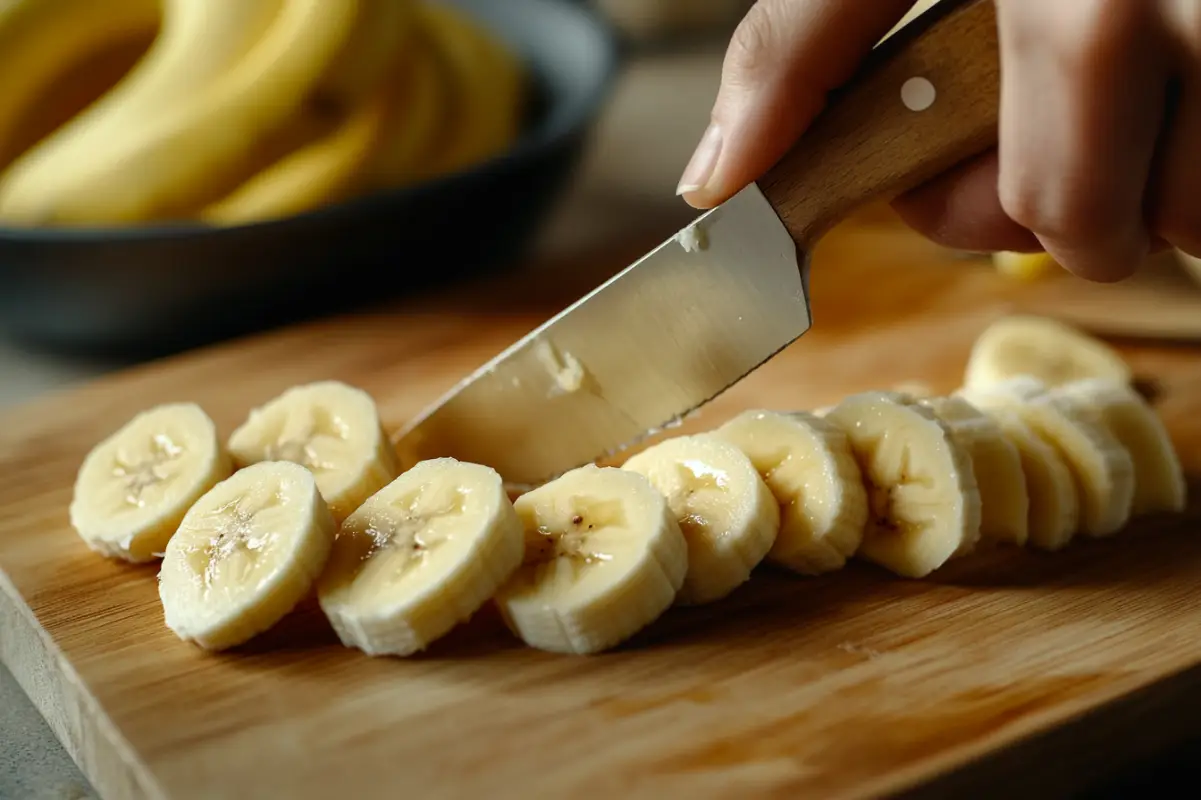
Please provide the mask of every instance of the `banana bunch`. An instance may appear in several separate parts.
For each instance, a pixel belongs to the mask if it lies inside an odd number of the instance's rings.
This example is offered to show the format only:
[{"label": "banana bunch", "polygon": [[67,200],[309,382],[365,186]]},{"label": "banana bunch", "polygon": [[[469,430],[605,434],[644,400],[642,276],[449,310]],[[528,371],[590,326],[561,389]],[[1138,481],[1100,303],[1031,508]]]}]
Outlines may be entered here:
[{"label": "banana bunch", "polygon": [[521,130],[526,85],[524,68],[518,58],[474,20],[439,0],[11,0],[0,4],[0,70],[6,88],[0,95],[0,224],[16,226],[114,226],[188,219],[222,227],[296,214],[360,194],[429,179],[468,167],[507,150]]},{"label": "banana bunch", "polygon": [[79,471],[69,517],[84,542],[98,553],[136,563],[161,558],[159,589],[166,625],[180,638],[212,651],[234,647],[270,628],[312,594],[343,644],[372,656],[409,656],[425,649],[492,602],[511,631],[530,647],[554,653],[592,654],[624,644],[674,606],[715,603],[740,588],[764,562],[806,577],[836,572],[856,557],[904,578],[919,579],[982,548],[1002,545],[1058,551],[1078,536],[1112,537],[1136,516],[1183,511],[1187,491],[1179,458],[1157,414],[1131,386],[1131,371],[1116,352],[1080,331],[1048,319],[1013,315],[992,323],[974,343],[961,389],[942,397],[920,383],[854,394],[831,407],[810,412],[744,411],[712,431],[666,439],[628,458],[620,468],[587,465],[511,499],[499,474],[487,466],[436,457],[403,472],[370,395],[333,380],[294,387],[256,409],[224,442],[209,417],[194,403],[167,404],[141,413],[89,452]]},{"label": "banana bunch", "polygon": [[1059,266],[1053,257],[1045,252],[1022,253],[1005,251],[992,253],[991,258],[995,271],[1004,277],[1026,282],[1034,281],[1053,273]]}]

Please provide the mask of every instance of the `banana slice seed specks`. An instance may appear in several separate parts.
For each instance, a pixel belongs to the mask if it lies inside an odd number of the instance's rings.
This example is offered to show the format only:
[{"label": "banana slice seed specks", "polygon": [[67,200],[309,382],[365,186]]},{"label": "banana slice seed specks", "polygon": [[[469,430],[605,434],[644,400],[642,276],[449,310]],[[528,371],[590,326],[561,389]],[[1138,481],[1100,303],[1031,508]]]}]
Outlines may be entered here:
[{"label": "banana slice seed specks", "polygon": [[499,475],[491,468],[446,458],[420,462],[369,499],[344,522],[335,539],[331,559],[317,586],[320,605],[343,643],[372,655],[407,656],[423,650],[474,614],[520,566],[524,551],[524,531]]},{"label": "banana slice seed specks", "polygon": [[167,548],[159,576],[159,592],[167,626],[179,637],[208,650],[223,650],[243,643],[274,626],[306,596],[327,562],[335,530],[335,523],[310,471],[291,462],[262,462],[239,471],[210,490],[191,507]]},{"label": "banana slice seed specks", "polygon": [[912,397],[890,392],[867,392],[847,397],[825,417],[845,431],[867,484],[870,512],[860,556],[902,577],[923,578],[953,558],[971,552],[979,539],[982,514],[981,497],[969,455],[950,430],[931,410]]},{"label": "banana slice seed specks", "polygon": [[860,547],[869,510],[863,481],[845,433],[832,423],[810,412],[783,413],[763,410],[749,410],[733,418],[715,431],[715,435],[734,444],[749,457],[780,505],[780,530],[767,559],[802,575],[817,575],[841,569]]},{"label": "banana slice seed specks", "polygon": [[677,600],[680,604],[704,604],[724,597],[750,578],[752,571],[767,555],[779,532],[780,511],[776,500],[748,457],[732,444],[708,434],[668,439],[630,458],[622,468],[645,476],[666,498],[687,540],[689,564],[687,574]]}]

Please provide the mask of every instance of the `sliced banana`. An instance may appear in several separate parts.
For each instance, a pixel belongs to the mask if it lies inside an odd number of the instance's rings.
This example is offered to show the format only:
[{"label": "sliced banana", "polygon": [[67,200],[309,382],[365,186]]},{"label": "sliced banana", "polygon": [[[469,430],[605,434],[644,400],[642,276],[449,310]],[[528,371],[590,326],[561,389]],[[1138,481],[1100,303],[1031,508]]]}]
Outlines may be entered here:
[{"label": "sliced banana", "polygon": [[1180,460],[1170,437],[1158,415],[1130,385],[1104,379],[1089,379],[1057,387],[1052,393],[1058,396],[1070,398],[1092,416],[1093,420],[1106,428],[1131,456],[1134,470],[1134,492],[1131,508],[1132,516],[1161,512],[1182,512],[1187,502],[1187,487]]},{"label": "sliced banana", "polygon": [[83,460],[75,482],[73,499],[69,509],[70,522],[89,548],[104,555],[136,563],[147,562],[160,557],[190,506],[202,495],[233,472],[230,458],[218,437],[214,423],[197,404],[173,402],[140,413],[92,449]]},{"label": "sliced banana", "polygon": [[311,472],[296,464],[288,462],[264,462],[242,469],[213,488],[193,505],[168,545],[159,575],[159,592],[167,627],[182,639],[208,650],[222,650],[237,646],[267,630],[289,613],[308,593],[326,563],[335,531],[335,522]]},{"label": "sliced banana", "polygon": [[1016,413],[998,408],[985,410],[999,426],[1009,441],[1014,444],[1019,454],[1029,502],[1027,543],[1031,546],[1048,551],[1060,550],[1072,540],[1078,528],[1080,516],[1080,502],[1071,472],[1057,449],[1038,436]]},{"label": "sliced banana", "polygon": [[1103,342],[1074,327],[1053,319],[1027,315],[1012,315],[992,323],[976,340],[970,353],[965,373],[964,388],[973,389],[985,387],[1018,376],[1029,375],[1050,386],[1095,377],[1130,383],[1132,376],[1130,368],[1118,353]]},{"label": "sliced banana", "polygon": [[867,392],[849,396],[825,417],[846,432],[866,483],[870,513],[859,555],[902,577],[923,578],[954,557],[970,552],[979,540],[982,514],[981,497],[969,455],[948,426],[933,411],[910,396],[891,392]]},{"label": "sliced banana", "polygon": [[688,571],[676,601],[681,604],[703,604],[723,598],[749,579],[754,568],[765,558],[776,539],[780,523],[779,504],[747,456],[734,445],[710,434],[670,438],[628,459],[622,468],[644,475],[665,497],[686,539],[688,554]]},{"label": "sliced banana", "polygon": [[764,410],[749,410],[726,422],[713,433],[738,447],[748,456],[781,506],[780,531],[767,559],[802,575],[816,575],[841,569],[860,546],[869,512],[867,494],[846,434],[838,426],[807,412],[782,413]]},{"label": "sliced banana", "polygon": [[981,539],[992,542],[1024,546],[1028,537],[1029,497],[1018,448],[1005,435],[997,423],[962,397],[929,397],[921,400],[950,429],[952,434],[970,457],[981,498],[982,512],[980,527]]},{"label": "sliced banana", "polygon": [[329,563],[317,585],[320,605],[343,644],[371,655],[408,656],[423,650],[473,615],[521,565],[525,543],[522,523],[504,489],[502,478],[492,468],[447,458],[420,462],[367,500],[340,526]]},{"label": "sliced banana", "polygon": [[229,438],[229,449],[239,467],[263,461],[291,461],[305,466],[315,474],[318,486],[339,524],[370,496],[393,480],[400,472],[398,460],[382,425],[374,399],[364,391],[337,381],[325,381],[294,387],[250,413],[249,418]]},{"label": "sliced banana", "polygon": [[651,623],[672,605],[683,584],[688,566],[688,544],[664,496],[644,476],[627,470],[590,465],[573,470],[521,496],[514,504],[525,530],[525,562],[497,594],[496,603],[510,629],[528,645],[550,652],[589,654],[615,647]]},{"label": "sliced banana", "polygon": [[1080,532],[1096,537],[1112,535],[1125,525],[1130,515],[1134,489],[1134,466],[1130,454],[1077,398],[1052,395],[1046,384],[1034,377],[1022,376],[986,387],[961,390],[964,396],[977,407],[1006,409],[1016,413],[1042,438],[1057,449],[1071,470],[1081,504]]}]

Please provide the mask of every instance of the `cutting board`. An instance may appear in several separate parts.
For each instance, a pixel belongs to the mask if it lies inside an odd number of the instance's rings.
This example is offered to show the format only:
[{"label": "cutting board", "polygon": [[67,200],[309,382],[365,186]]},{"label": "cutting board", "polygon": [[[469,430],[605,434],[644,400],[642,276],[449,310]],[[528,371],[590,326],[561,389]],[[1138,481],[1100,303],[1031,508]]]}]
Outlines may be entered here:
[{"label": "cutting board", "polygon": [[[313,324],[145,366],[18,408],[0,421],[0,654],[105,798],[315,798],[864,797],[907,792],[983,797],[1020,790],[1037,797],[1077,788],[1113,767],[1201,729],[1195,710],[1201,697],[1201,501],[1182,516],[1143,520],[1109,541],[1081,541],[1055,556],[1007,549],[978,554],[921,581],[902,580],[861,562],[821,579],[803,579],[765,568],[729,599],[706,608],[671,611],[623,648],[593,657],[558,656],[523,648],[487,610],[421,657],[377,660],[341,647],[311,602],[259,640],[235,652],[212,656],[178,641],[163,627],[153,567],[128,567],[93,556],[68,527],[66,511],[75,470],[88,448],[143,407],[166,401],[198,400],[227,433],[255,406],[295,383],[337,377],[375,395],[388,425],[394,428],[460,378],[644,248],[633,242],[628,252],[596,254],[592,264],[550,265],[410,306]],[[812,277],[815,327],[808,335],[691,420],[683,431],[713,426],[748,406],[809,409],[854,392],[919,378],[942,391],[957,387],[971,339],[996,316],[1045,301],[1046,287],[1015,285],[878,220],[842,225],[817,250]],[[1193,477],[1201,474],[1201,350],[1144,343],[1122,347],[1139,374],[1156,381],[1158,405]]]}]

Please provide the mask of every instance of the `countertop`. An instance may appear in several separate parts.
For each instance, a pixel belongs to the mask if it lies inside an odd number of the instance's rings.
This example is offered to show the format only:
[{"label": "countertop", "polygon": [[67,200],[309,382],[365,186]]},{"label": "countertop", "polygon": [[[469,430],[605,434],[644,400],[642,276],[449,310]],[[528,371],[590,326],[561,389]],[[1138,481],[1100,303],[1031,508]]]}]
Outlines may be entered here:
[{"label": "countertop", "polygon": [[[627,65],[574,183],[556,214],[547,223],[533,254],[536,261],[550,263],[622,238],[666,235],[684,225],[693,215],[673,194],[677,177],[705,123],[720,73],[723,42],[714,42],[687,50],[643,55]],[[0,666],[0,800],[76,800],[95,797],[87,783],[7,670]],[[120,364],[71,360],[22,350],[0,339],[0,409],[119,368]],[[1127,797],[1148,792],[1164,797],[1201,797],[1201,743],[1100,788],[1095,797]]]}]

